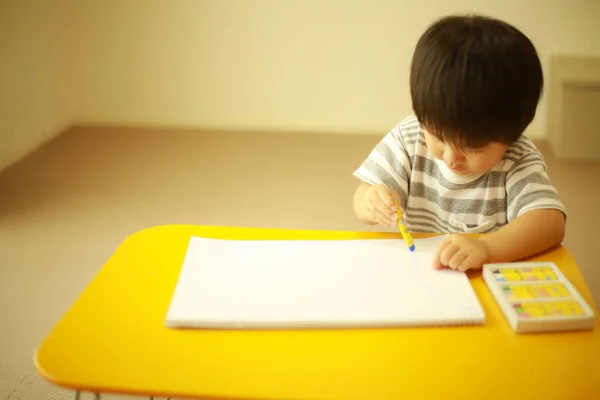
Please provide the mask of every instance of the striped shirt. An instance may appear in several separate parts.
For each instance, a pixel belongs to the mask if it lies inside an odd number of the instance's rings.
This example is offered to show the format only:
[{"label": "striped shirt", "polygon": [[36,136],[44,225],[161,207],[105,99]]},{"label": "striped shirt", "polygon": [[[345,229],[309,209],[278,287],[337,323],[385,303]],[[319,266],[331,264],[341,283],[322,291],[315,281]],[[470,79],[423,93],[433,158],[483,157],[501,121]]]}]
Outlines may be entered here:
[{"label": "striped shirt", "polygon": [[404,119],[381,140],[366,159],[354,173],[357,178],[372,185],[383,184],[400,194],[408,228],[414,232],[487,233],[495,231],[528,211],[536,209],[555,209],[565,213],[565,208],[548,177],[543,157],[529,139],[522,136],[508,148],[500,162],[485,174],[465,176],[455,175],[443,161],[435,158],[426,146],[424,133],[415,115]]}]

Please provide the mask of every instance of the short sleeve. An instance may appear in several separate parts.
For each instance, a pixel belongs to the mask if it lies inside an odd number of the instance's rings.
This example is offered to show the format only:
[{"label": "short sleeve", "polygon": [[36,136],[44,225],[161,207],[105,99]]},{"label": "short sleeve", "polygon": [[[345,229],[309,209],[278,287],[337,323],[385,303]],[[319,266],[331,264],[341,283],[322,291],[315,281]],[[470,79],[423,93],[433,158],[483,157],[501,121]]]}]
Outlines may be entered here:
[{"label": "short sleeve", "polygon": [[382,184],[399,194],[402,201],[401,207],[405,208],[406,205],[411,167],[410,157],[403,134],[403,128],[401,122],[383,138],[375,147],[368,156],[354,173],[353,175],[362,181],[372,185]]},{"label": "short sleeve", "polygon": [[507,194],[507,206],[508,204],[507,216],[509,222],[515,219],[529,211],[539,209],[553,209],[561,211],[566,217],[566,210],[556,190],[549,179],[546,166],[540,154],[536,152],[531,152],[520,159],[513,165],[507,176],[506,186]]}]

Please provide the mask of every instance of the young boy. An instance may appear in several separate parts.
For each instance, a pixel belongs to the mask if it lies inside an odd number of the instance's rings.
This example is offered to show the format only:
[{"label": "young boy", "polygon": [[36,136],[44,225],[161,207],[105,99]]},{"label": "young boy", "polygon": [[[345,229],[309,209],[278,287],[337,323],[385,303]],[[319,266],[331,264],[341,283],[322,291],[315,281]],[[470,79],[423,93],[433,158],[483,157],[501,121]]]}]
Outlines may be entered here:
[{"label": "young boy", "polygon": [[[483,263],[513,261],[538,253],[561,243],[565,230],[565,209],[547,175],[544,161],[532,142],[521,134],[534,118],[543,87],[542,67],[535,48],[525,35],[514,27],[496,19],[478,16],[450,16],[442,19],[430,26],[418,41],[411,64],[410,81],[412,104],[415,115],[407,117],[386,135],[354,174],[362,181],[353,197],[356,216],[365,223],[395,227],[397,204],[402,208],[407,226],[412,232],[447,232],[451,233],[441,244],[434,258],[434,268],[447,267],[462,271],[481,267]],[[490,233],[477,239],[468,237],[463,233]]]}]

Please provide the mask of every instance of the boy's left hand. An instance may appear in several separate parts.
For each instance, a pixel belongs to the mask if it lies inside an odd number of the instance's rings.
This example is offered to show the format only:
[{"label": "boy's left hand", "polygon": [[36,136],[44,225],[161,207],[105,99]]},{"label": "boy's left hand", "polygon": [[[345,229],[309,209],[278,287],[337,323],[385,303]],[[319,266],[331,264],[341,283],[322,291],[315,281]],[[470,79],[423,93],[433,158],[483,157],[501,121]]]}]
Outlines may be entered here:
[{"label": "boy's left hand", "polygon": [[482,241],[458,234],[452,234],[445,239],[440,245],[436,252],[433,263],[434,268],[438,269],[444,267],[448,267],[455,270],[462,271],[466,271],[470,269],[479,268],[489,260],[489,251]]}]

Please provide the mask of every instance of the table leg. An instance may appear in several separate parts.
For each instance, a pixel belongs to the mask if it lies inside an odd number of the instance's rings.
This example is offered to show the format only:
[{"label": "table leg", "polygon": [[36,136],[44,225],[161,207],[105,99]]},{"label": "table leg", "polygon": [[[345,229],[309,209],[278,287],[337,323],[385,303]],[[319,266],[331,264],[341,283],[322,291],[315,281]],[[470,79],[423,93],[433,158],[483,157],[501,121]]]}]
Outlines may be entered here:
[{"label": "table leg", "polygon": [[75,400],[80,400],[80,392],[78,389],[75,393]]}]

